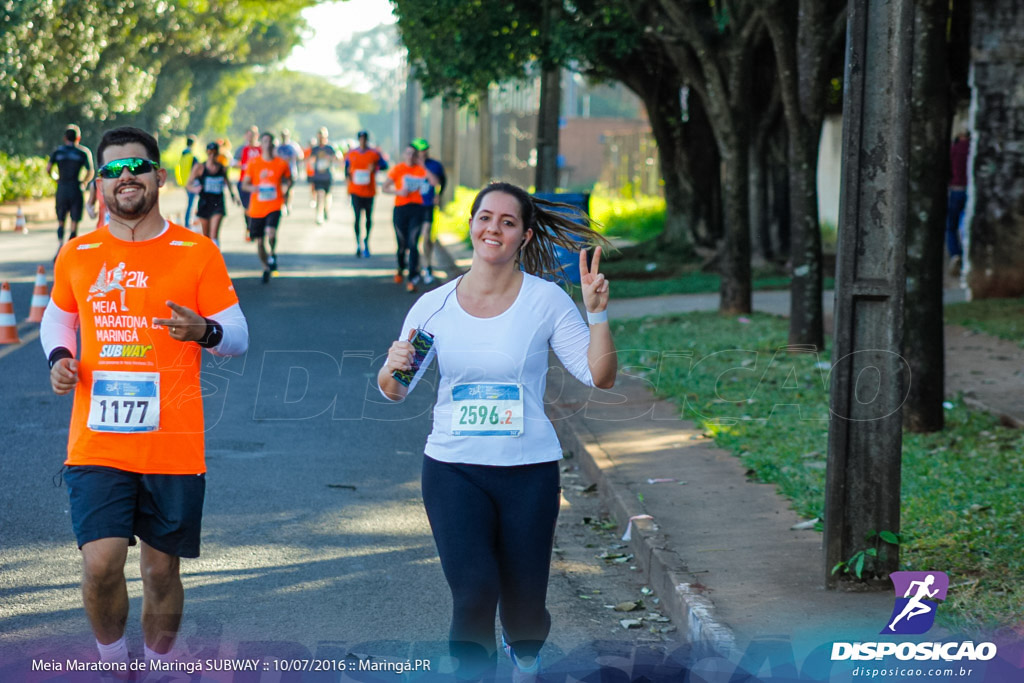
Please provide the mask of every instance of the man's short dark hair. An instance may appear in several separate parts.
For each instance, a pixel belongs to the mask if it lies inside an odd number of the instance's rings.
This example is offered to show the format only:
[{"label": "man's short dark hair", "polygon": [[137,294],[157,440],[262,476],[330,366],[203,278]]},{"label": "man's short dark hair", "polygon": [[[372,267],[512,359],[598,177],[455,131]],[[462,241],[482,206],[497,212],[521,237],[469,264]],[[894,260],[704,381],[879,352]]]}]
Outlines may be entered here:
[{"label": "man's short dark hair", "polygon": [[72,124],[65,129],[64,135],[64,139],[69,142],[75,143],[79,140],[81,135],[80,130],[76,125]]},{"label": "man's short dark hair", "polygon": [[188,147],[192,147],[195,143],[195,138],[191,136],[189,136],[188,138],[187,136],[186,144]]},{"label": "man's short dark hair", "polygon": [[103,155],[105,150],[108,146],[138,143],[145,147],[149,160],[160,163],[160,152],[158,143],[152,135],[141,129],[129,126],[106,130],[97,149],[97,162],[101,167],[105,162]]}]

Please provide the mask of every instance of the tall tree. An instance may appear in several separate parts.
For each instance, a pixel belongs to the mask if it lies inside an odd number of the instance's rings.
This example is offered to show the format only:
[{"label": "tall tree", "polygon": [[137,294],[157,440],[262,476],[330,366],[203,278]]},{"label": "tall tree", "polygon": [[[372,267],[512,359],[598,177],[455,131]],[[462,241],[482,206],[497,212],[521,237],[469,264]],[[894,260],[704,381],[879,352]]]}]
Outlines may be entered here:
[{"label": "tall tree", "polygon": [[822,302],[822,247],[818,210],[817,173],[820,138],[827,104],[827,93],[832,76],[837,75],[836,59],[844,43],[846,23],[846,0],[771,0],[759,4],[758,10],[767,28],[774,51],[779,86],[787,129],[789,169],[792,274],[789,343],[824,349],[824,336]]},{"label": "tall tree", "polygon": [[[208,75],[215,64],[222,74],[256,64],[269,64],[287,55],[300,38],[305,24],[299,13],[316,0],[280,0],[272,4],[254,0],[166,0],[156,3],[127,0],[27,0],[7,3],[0,19],[0,89],[9,94],[0,113],[0,145],[20,151],[38,152],[50,146],[53,131],[71,120],[79,122],[87,136],[113,124],[132,123],[160,133],[174,132],[189,122],[188,113],[210,93],[196,91],[194,65]],[[215,87],[215,79],[204,78],[203,83]]]},{"label": "tall tree", "polygon": [[[649,32],[628,0],[582,0],[572,3],[559,3],[562,18],[549,26],[551,61],[595,78],[620,80],[644,101],[658,147],[667,206],[666,228],[661,241],[663,247],[674,248],[694,242],[712,245],[722,231],[718,208],[719,184],[717,174],[707,172],[720,166],[717,152],[709,142],[711,130],[701,102],[692,96],[685,112],[681,100],[682,78],[661,40]],[[428,96],[440,94],[468,101],[491,84],[523,79],[541,51],[541,2],[488,0],[470,3],[453,0],[395,0],[399,29]]]},{"label": "tall tree", "polygon": [[672,251],[686,250],[691,244],[713,248],[722,233],[720,207],[721,188],[718,172],[720,161],[707,114],[700,97],[690,96],[679,70],[669,55],[664,41],[648,30],[640,12],[626,0],[580,0],[564,13],[571,29],[568,35],[575,57],[574,68],[594,78],[617,80],[635,93],[644,104],[659,151],[659,159],[666,203],[666,223],[658,247]]},{"label": "tall tree", "polygon": [[647,0],[648,21],[665,43],[668,53],[686,82],[699,96],[707,111],[721,160],[724,221],[724,238],[719,247],[720,295],[720,311],[727,313],[751,312],[751,283],[749,217],[749,156],[751,131],[750,116],[757,108],[751,97],[751,54],[763,31],[763,24],[753,2],[743,0],[727,3],[710,3],[691,0]]},{"label": "tall tree", "polygon": [[906,286],[904,297],[904,323],[903,354],[911,374],[906,380],[907,398],[903,408],[903,426],[913,432],[940,431],[944,425],[944,345],[943,306],[944,252],[942,236],[945,226],[949,169],[948,142],[951,125],[949,50],[947,36],[950,8],[949,0],[918,0],[915,5],[913,71],[911,106],[911,152],[908,179]]}]

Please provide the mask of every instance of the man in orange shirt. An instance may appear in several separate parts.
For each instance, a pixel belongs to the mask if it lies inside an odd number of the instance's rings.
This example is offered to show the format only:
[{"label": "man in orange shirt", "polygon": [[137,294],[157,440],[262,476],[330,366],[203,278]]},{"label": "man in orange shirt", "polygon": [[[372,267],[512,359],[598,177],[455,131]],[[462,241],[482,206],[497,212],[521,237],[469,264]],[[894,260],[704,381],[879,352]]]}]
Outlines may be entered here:
[{"label": "man in orange shirt", "polygon": [[[168,661],[180,624],[184,600],[179,558],[198,556],[205,483],[204,430],[199,358],[203,348],[217,355],[241,355],[248,346],[248,328],[219,250],[211,241],[161,217],[157,199],[168,174],[159,166],[160,152],[155,138],[138,128],[124,127],[106,131],[98,148],[98,183],[109,212],[109,225],[70,241],[57,257],[51,299],[41,322],[40,339],[50,362],[50,384],[57,395],[74,394],[64,478],[68,486],[72,524],[83,559],[82,599],[102,659],[118,671],[128,671],[128,653],[124,635],[129,606],[124,570],[129,546],[141,539],[140,562],[143,588],[142,621],[146,660]],[[80,353],[76,332],[80,325]]]},{"label": "man in orange shirt", "polygon": [[[376,192],[376,174],[378,170],[386,170],[388,165],[379,151],[368,146],[368,132],[364,130],[357,134],[358,146],[348,151],[345,156],[345,170],[347,185],[353,208],[355,220],[354,225],[356,244],[355,256],[369,257],[368,240],[372,225],[372,215],[374,199]],[[365,236],[360,249],[360,215],[365,213]]]},{"label": "man in orange shirt", "polygon": [[[257,242],[258,253],[264,268],[262,279],[264,283],[268,283],[272,272],[277,270],[276,244],[276,234],[280,221],[284,199],[292,185],[293,181],[288,162],[274,154],[275,143],[274,136],[265,132],[260,139],[261,156],[252,159],[249,163],[243,186],[251,195],[249,208],[250,224],[250,237]],[[270,247],[270,254],[268,255],[264,239],[265,235]]]}]

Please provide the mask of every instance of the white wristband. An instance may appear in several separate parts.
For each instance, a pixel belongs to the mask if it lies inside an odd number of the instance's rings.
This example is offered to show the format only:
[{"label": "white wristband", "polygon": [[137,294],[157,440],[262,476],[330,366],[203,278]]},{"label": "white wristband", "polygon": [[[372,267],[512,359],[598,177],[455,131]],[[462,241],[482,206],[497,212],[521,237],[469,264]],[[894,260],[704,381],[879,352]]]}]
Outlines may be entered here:
[{"label": "white wristband", "polygon": [[597,312],[593,312],[587,311],[587,317],[589,325],[594,325],[608,321],[608,317],[607,310]]}]

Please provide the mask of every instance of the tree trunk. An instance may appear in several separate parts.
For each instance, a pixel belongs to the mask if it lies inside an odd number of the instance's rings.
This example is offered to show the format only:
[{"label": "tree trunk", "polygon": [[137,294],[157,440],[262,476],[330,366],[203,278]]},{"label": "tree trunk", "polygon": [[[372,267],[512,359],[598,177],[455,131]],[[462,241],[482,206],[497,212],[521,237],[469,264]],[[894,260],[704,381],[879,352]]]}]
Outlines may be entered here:
[{"label": "tree trunk", "polygon": [[644,102],[659,151],[659,159],[666,203],[666,228],[657,241],[668,250],[679,251],[687,245],[694,244],[710,248],[715,247],[715,237],[721,233],[715,202],[718,196],[718,174],[706,171],[719,167],[717,151],[706,115],[698,98],[691,97],[689,101],[688,119],[685,123],[678,93],[681,83],[668,79],[660,81],[652,78],[630,79],[626,83]]},{"label": "tree trunk", "polygon": [[720,312],[728,314],[750,313],[752,309],[751,292],[750,241],[749,224],[749,144],[736,130],[719,149],[722,156],[722,177],[725,224],[725,237],[719,249],[720,297]]},{"label": "tree trunk", "polygon": [[557,191],[558,183],[559,121],[561,98],[561,72],[558,67],[543,70],[541,78],[540,107],[537,125],[537,162],[535,178],[536,192],[551,193]]},{"label": "tree trunk", "polygon": [[947,0],[918,0],[915,6],[913,90],[911,108],[911,152],[909,174],[909,198],[907,224],[906,289],[904,297],[904,357],[909,365],[910,376],[907,380],[908,396],[903,408],[903,426],[914,432],[938,431],[944,427],[943,399],[944,395],[943,265],[943,240],[946,206],[946,185],[949,171],[948,142],[951,123],[946,33],[949,4]]},{"label": "tree trunk", "polygon": [[962,226],[968,240],[968,264],[967,281],[973,298],[1019,297],[1024,293],[1024,193],[1020,189],[1024,155],[1024,104],[1020,96],[1021,73],[1020,64],[1024,63],[1024,5],[1017,0],[975,0],[972,4],[972,135],[968,174],[968,202]]},{"label": "tree trunk", "polygon": [[822,249],[817,202],[816,178],[821,122],[819,118],[817,126],[789,130],[790,203],[792,232],[791,260],[792,268],[789,344],[794,345],[812,346],[817,349],[824,349],[822,297]]}]

